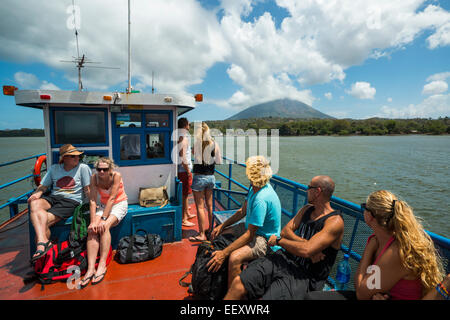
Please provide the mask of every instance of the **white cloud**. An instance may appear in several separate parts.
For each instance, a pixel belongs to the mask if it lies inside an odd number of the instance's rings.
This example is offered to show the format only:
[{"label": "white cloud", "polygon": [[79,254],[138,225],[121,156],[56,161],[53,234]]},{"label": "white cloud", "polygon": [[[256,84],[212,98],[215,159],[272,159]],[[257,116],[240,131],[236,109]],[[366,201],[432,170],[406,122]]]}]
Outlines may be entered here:
[{"label": "white cloud", "polygon": [[[218,62],[229,64],[228,75],[239,88],[217,103],[234,108],[243,108],[251,104],[279,98],[293,98],[311,104],[316,100],[308,86],[336,81],[343,82],[346,76],[345,70],[372,58],[380,59],[410,43],[426,31],[429,35],[426,41],[430,49],[448,45],[450,13],[435,5],[430,5],[421,0],[383,0],[335,1],[275,0],[277,5],[287,10],[288,15],[277,28],[273,17],[267,12],[257,17],[249,18],[255,5],[264,0],[220,0],[220,6],[208,11],[195,0],[137,0],[132,2],[132,72],[135,87],[150,89],[154,70],[157,92],[177,91],[184,92],[191,85],[202,83],[209,69]],[[77,74],[74,66],[58,62],[76,55],[74,31],[67,28],[71,1],[4,0],[0,14],[0,59],[4,61],[45,63],[53,68],[65,71],[65,76],[77,86]],[[103,1],[77,0],[76,4],[81,8],[80,49],[93,61],[101,61],[104,66],[120,67],[120,70],[97,69],[83,69],[83,85],[89,89],[105,89],[110,86],[125,86],[127,71],[127,2],[122,0],[110,0],[106,7]],[[370,86],[365,88],[355,88],[354,94],[360,98],[372,99],[376,90]],[[46,18],[42,21],[42,11]]]},{"label": "white cloud", "polygon": [[329,100],[333,99],[332,98],[332,93],[330,92],[328,92],[323,95]]},{"label": "white cloud", "polygon": [[427,97],[424,101],[416,105],[411,103],[408,107],[399,108],[384,106],[381,109],[381,113],[375,116],[393,118],[429,118],[427,117],[435,118],[449,116],[450,114],[450,94],[438,94]]},{"label": "white cloud", "polygon": [[17,84],[19,87],[19,89],[31,89],[52,90],[58,90],[60,89],[56,85],[45,80],[41,81],[33,74],[28,73],[19,71],[21,72],[16,72],[14,75],[14,79]]},{"label": "white cloud", "polygon": [[437,81],[433,81],[425,85],[423,89],[422,94],[427,95],[431,95],[438,94],[446,92],[448,88],[448,84],[444,81],[439,80]]},{"label": "white cloud", "polygon": [[426,80],[427,82],[434,81],[444,81],[448,78],[450,77],[450,72],[441,72],[443,73],[438,73],[428,77]]},{"label": "white cloud", "polygon": [[357,82],[352,84],[351,89],[352,90],[347,90],[346,92],[356,98],[361,99],[374,99],[375,93],[376,93],[376,89],[372,87],[370,83],[366,82]]},{"label": "white cloud", "polygon": [[387,101],[390,103],[394,100],[390,97],[386,99],[388,100]]}]

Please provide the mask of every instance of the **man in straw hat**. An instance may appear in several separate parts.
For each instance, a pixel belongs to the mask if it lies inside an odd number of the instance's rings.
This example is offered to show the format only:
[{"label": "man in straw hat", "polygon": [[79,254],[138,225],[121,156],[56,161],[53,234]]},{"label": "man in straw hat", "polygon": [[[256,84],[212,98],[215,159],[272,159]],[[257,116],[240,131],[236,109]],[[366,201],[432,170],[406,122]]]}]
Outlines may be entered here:
[{"label": "man in straw hat", "polygon": [[[60,156],[58,164],[52,165],[44,177],[41,183],[33,194],[29,197],[28,201],[30,210],[30,219],[35,230],[36,236],[36,251],[32,257],[30,262],[34,262],[45,254],[52,246],[50,239],[50,227],[62,219],[66,219],[73,215],[74,209],[83,201],[83,190],[87,198],[89,195],[89,189],[91,170],[86,164],[80,163],[80,157],[83,153],[70,144],[65,144],[59,148]],[[51,187],[51,193],[46,191]]]},{"label": "man in straw hat", "polygon": [[[265,255],[269,249],[268,244],[268,240],[273,234],[276,238],[280,235],[281,227],[281,205],[278,196],[270,184],[269,181],[272,175],[272,171],[268,160],[262,156],[254,156],[248,158],[246,162],[246,174],[251,183],[251,187],[243,206],[238,210],[228,219],[213,230],[211,235],[212,239],[225,230],[228,227],[239,221],[245,217],[245,222],[236,225],[228,229],[238,238],[223,250],[213,252],[211,260],[207,264],[210,271],[217,272],[228,257],[228,286],[233,279],[240,274],[242,264]],[[276,251],[280,247],[273,247],[272,250]]]},{"label": "man in straw hat", "polygon": [[329,203],[334,190],[334,183],[329,176],[316,176],[311,180],[307,190],[308,204],[301,208],[291,221],[286,224],[281,233],[281,237],[272,236],[268,242],[269,246],[279,245],[283,248],[272,254],[251,262],[245,270],[238,276],[234,278],[225,299],[236,300],[246,298],[250,299],[289,300],[304,299],[305,294],[310,291],[321,290],[335,261],[337,253],[340,248],[344,231],[344,222],[340,212],[333,209]]}]

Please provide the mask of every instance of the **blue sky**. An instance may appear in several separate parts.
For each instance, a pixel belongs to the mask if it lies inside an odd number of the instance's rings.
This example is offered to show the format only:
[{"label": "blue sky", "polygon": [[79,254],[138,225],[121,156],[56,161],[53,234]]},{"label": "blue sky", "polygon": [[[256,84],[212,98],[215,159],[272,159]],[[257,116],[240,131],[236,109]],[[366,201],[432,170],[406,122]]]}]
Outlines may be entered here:
[{"label": "blue sky", "polygon": [[[201,0],[133,0],[132,5],[132,85],[143,92],[151,92],[151,77],[154,70],[156,93],[178,92],[190,94],[203,93],[204,101],[186,115],[191,121],[224,119],[252,105],[280,98],[296,99],[334,117],[362,119],[376,116],[390,118],[441,117],[450,116],[450,5],[450,1],[395,0],[345,0],[333,1],[278,0],[274,1],[226,0],[219,1]],[[77,90],[77,77],[74,65],[61,62],[77,55],[74,32],[70,25],[72,21],[72,0],[33,1],[29,0],[4,0],[0,15],[0,76],[2,85],[15,85],[21,89],[48,89]],[[83,69],[83,86],[90,91],[124,90],[127,83],[127,4],[126,0],[97,1],[76,0],[80,53],[104,66],[118,67],[121,69]],[[14,98],[1,95],[0,100],[3,115],[0,119],[0,129],[43,128],[42,111],[14,105]],[[45,20],[38,12],[45,12]]]}]

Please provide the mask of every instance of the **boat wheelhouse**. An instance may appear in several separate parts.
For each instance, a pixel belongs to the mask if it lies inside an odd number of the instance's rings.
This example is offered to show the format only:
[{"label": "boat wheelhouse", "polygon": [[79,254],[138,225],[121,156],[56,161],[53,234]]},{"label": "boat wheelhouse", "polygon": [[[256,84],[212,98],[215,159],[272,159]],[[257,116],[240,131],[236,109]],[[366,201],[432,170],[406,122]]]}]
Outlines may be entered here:
[{"label": "boat wheelhouse", "polygon": [[[125,190],[128,196],[129,208],[127,218],[116,228],[112,230],[112,245],[114,250],[121,237],[131,234],[140,227],[151,233],[159,233],[165,242],[181,241],[181,185],[177,178],[177,165],[172,159],[172,151],[177,142],[176,130],[178,117],[184,113],[195,108],[195,103],[202,100],[202,96],[152,94],[136,92],[132,93],[41,90],[14,90],[16,104],[20,106],[43,109],[46,146],[46,166],[58,163],[60,147],[65,144],[72,144],[84,153],[83,162],[91,167],[99,157],[106,156],[112,158],[118,166],[117,170],[122,174]],[[170,200],[168,205],[161,207],[139,207],[139,188],[161,187],[165,185]],[[58,238],[65,239],[70,229],[71,219],[56,225],[52,231]],[[30,241],[30,250],[34,253],[34,241]],[[34,239],[34,231],[30,229],[30,239]]]}]

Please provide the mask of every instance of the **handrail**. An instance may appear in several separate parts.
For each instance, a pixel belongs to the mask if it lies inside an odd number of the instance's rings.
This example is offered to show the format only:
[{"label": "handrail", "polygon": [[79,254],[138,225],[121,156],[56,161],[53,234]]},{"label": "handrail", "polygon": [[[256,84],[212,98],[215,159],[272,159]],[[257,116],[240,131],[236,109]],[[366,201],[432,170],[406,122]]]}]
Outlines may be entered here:
[{"label": "handrail", "polygon": [[[361,206],[332,195],[331,202],[332,207],[336,207],[343,212],[342,213],[355,219],[353,224],[348,231],[351,236],[349,242],[341,245],[341,249],[344,253],[348,253],[353,260],[360,261],[361,255],[356,252],[352,249],[356,240],[359,227],[364,220],[364,213]],[[271,183],[274,184],[274,188],[279,187],[287,191],[292,192],[292,208],[282,208],[282,213],[287,216],[291,217],[296,214],[299,196],[305,197],[305,203],[307,200],[307,186],[302,184],[274,174],[271,179]],[[450,272],[450,239],[429,231],[425,230],[428,235],[429,234],[438,249],[443,250],[444,256],[448,261],[447,265],[446,272]],[[230,165],[229,172],[229,177],[215,168],[215,172],[229,181],[229,189],[231,189],[231,183],[233,183],[245,191],[249,189],[239,182],[232,178],[232,172],[231,165],[236,164],[246,169],[246,165],[225,157],[222,158],[230,162],[224,164]],[[231,195],[226,193],[234,193],[233,190],[221,189],[217,189],[218,192],[223,192],[228,198],[228,204],[230,200]],[[239,206],[242,204],[236,202],[236,200],[232,199],[231,200]],[[330,283],[333,284],[333,279],[329,278]],[[230,208],[229,204],[227,209]]]},{"label": "handrail", "polygon": [[[23,198],[27,197],[35,190],[30,190],[23,194],[18,197],[12,198],[7,201],[0,206],[0,210],[8,206],[9,206],[10,212],[10,218],[14,217],[18,212],[18,204],[24,202]],[[0,185],[0,190],[4,189],[12,185],[22,181],[36,176],[34,173],[32,173]],[[14,164],[24,161],[36,158],[36,159],[42,156],[47,154],[41,153],[35,155],[16,160],[7,162],[0,164],[0,167],[3,167]],[[47,170],[43,170],[43,172],[45,171]]]},{"label": "handrail", "polygon": [[38,158],[39,156],[46,155],[45,153],[40,153],[42,154],[39,154],[25,158],[21,159],[8,162],[1,164],[0,163],[0,167],[6,166],[9,165],[20,162],[34,158]]}]

